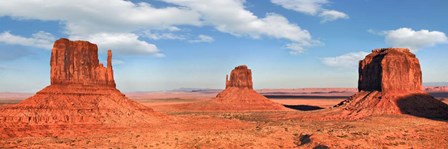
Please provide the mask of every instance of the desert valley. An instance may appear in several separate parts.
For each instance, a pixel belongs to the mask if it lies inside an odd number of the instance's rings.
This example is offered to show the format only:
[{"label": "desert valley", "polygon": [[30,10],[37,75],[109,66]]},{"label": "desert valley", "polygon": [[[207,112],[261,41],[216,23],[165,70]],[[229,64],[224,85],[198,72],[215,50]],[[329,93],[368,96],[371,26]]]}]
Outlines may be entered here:
[{"label": "desert valley", "polygon": [[212,0],[0,0],[0,149],[19,148],[76,149],[80,148],[121,149],[135,148],[164,149],[388,149],[448,149],[448,18],[448,0]]},{"label": "desert valley", "polygon": [[54,43],[51,58],[51,84],[35,94],[2,93],[0,112],[0,148],[7,148],[314,148],[318,149],[331,148],[448,148],[448,107],[447,103],[448,87],[422,87],[421,72],[418,59],[408,49],[390,48],[373,50],[360,64],[359,88],[313,88],[291,89],[269,89],[253,90],[252,70],[246,65],[236,66],[223,81],[224,89],[184,89],[161,92],[132,92],[123,94],[116,87],[112,65],[112,51],[108,51],[107,65],[103,66],[98,60],[98,50],[95,44],[85,41],[72,41],[61,38]]}]

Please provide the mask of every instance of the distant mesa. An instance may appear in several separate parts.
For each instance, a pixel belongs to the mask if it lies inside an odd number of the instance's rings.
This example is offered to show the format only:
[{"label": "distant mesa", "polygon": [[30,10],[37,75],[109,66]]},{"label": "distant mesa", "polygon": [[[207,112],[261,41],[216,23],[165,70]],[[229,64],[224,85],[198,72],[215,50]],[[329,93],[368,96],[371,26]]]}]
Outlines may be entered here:
[{"label": "distant mesa", "polygon": [[422,73],[420,67],[419,60],[408,49],[402,48],[384,48],[374,50],[359,63],[359,68],[358,93],[352,96],[348,99],[335,106],[334,110],[340,113],[335,116],[350,118],[357,118],[372,115],[395,114],[407,114],[421,117],[439,119],[448,119],[448,105],[434,98],[423,91],[422,82]]},{"label": "distant mesa", "polygon": [[246,65],[242,65],[235,67],[235,69],[231,71],[230,77],[230,81],[227,74],[226,77],[226,89],[229,88],[234,87],[243,89],[247,88],[248,89],[253,89],[252,77],[252,73],[250,69],[248,69]]},{"label": "distant mesa", "polygon": [[252,73],[250,69],[245,65],[241,65],[234,68],[229,75],[226,76],[226,88],[216,96],[216,98],[212,100],[203,102],[189,104],[185,104],[180,108],[190,110],[223,111],[241,111],[252,110],[256,111],[271,110],[283,110],[286,108],[281,105],[272,101],[260,94],[253,90]]},{"label": "distant mesa", "polygon": [[98,61],[98,46],[87,41],[72,41],[62,38],[55,42],[52,50],[50,66],[51,64],[51,84],[35,94],[35,95],[15,105],[0,108],[0,126],[14,127],[34,125],[49,125],[62,124],[66,125],[75,124],[99,124],[122,125],[133,125],[141,123],[150,123],[158,121],[157,117],[163,117],[163,116],[140,104],[130,100],[115,87],[112,65],[112,52],[108,50],[107,67],[105,67]]},{"label": "distant mesa", "polygon": [[425,91],[428,92],[436,92],[434,93],[440,92],[438,93],[448,92],[448,86],[432,86],[428,87],[425,87]]}]

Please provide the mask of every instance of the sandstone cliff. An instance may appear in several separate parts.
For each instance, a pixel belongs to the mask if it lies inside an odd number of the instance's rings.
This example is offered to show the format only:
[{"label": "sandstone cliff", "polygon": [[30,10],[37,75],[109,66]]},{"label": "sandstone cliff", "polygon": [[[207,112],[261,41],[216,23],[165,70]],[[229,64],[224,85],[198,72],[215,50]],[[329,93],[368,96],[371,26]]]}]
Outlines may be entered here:
[{"label": "sandstone cliff", "polygon": [[359,92],[348,99],[335,106],[336,113],[330,114],[337,117],[348,118],[357,118],[372,115],[395,114],[406,114],[423,117],[442,119],[448,119],[448,105],[432,97],[423,91],[422,84],[422,74],[419,62],[415,55],[411,53],[408,49],[398,48],[386,48],[373,50],[371,54],[367,55],[364,60],[360,61],[359,66],[359,75],[358,88]]},{"label": "sandstone cliff", "polygon": [[250,69],[248,69],[246,65],[241,65],[236,67],[232,70],[230,74],[230,80],[228,79],[228,75],[226,75],[226,88],[234,87],[239,88],[244,88],[253,89],[252,78],[252,73]]},{"label": "sandstone cliff", "polygon": [[196,103],[190,104],[186,104],[178,106],[178,108],[190,110],[203,111],[246,111],[281,110],[286,109],[281,105],[270,100],[253,90],[252,75],[251,69],[244,65],[235,67],[230,74],[230,80],[228,74],[226,77],[226,88],[221,92],[217,94],[216,98],[210,101]]},{"label": "sandstone cliff", "polygon": [[97,45],[91,43],[86,41],[71,41],[63,38],[56,41],[53,46],[51,59],[50,64],[51,68],[50,73],[51,83],[52,85],[61,84],[61,85],[68,84],[95,85],[108,86],[115,87],[115,82],[113,77],[112,62],[112,54],[111,50],[108,51],[107,66],[106,68],[99,62],[98,57],[98,50]]},{"label": "sandstone cliff", "polygon": [[86,124],[131,125],[135,125],[141,123],[150,123],[158,121],[162,115],[155,112],[149,108],[126,98],[125,95],[115,88],[112,65],[112,52],[108,50],[107,67],[105,67],[98,61],[98,50],[96,45],[86,41],[70,41],[67,39],[60,39],[55,42],[51,57],[51,84],[37,93],[33,96],[15,105],[0,108],[0,127],[16,127],[34,125],[57,125],[62,124],[66,125],[81,124]]},{"label": "sandstone cliff", "polygon": [[359,72],[358,91],[380,91],[384,93],[393,93],[418,92],[422,92],[422,73],[420,69],[420,65],[418,60],[415,55],[411,53],[408,49],[398,48],[387,48],[383,49],[379,49],[373,50],[371,54],[367,55],[364,60],[360,61],[359,66]]}]

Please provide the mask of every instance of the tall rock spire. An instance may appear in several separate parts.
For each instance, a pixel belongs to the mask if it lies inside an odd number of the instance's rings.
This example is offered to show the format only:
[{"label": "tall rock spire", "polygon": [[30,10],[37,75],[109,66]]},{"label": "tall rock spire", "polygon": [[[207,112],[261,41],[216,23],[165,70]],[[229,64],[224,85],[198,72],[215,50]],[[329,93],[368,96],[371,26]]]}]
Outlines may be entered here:
[{"label": "tall rock spire", "polygon": [[116,85],[114,79],[112,64],[112,52],[109,48],[108,52],[107,65],[107,85],[115,87]]},{"label": "tall rock spire", "polygon": [[108,52],[107,63],[107,68],[112,68],[112,52],[109,48]]},{"label": "tall rock spire", "polygon": [[226,75],[226,82],[225,83],[227,89],[229,86],[229,77],[230,76]]}]

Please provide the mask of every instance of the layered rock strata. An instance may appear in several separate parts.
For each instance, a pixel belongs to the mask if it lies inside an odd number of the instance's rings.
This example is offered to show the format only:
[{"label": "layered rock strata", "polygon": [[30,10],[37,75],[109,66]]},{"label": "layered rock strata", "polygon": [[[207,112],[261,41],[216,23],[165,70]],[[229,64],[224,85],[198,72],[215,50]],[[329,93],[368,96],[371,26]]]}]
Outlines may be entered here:
[{"label": "layered rock strata", "polygon": [[216,98],[210,101],[203,102],[185,105],[182,108],[184,109],[214,111],[248,111],[279,110],[284,110],[285,108],[281,105],[270,100],[253,90],[252,73],[250,69],[244,65],[235,67],[230,74],[230,79],[228,74],[226,77],[226,88],[216,96]]},{"label": "layered rock strata", "polygon": [[371,54],[367,55],[364,60],[360,61],[359,66],[359,73],[358,88],[359,92],[348,99],[335,106],[335,110],[340,114],[333,114],[336,116],[351,118],[357,118],[372,115],[395,114],[406,114],[429,118],[444,119],[448,119],[448,105],[434,98],[423,91],[422,84],[422,73],[420,67],[419,60],[408,49],[402,48],[386,48],[373,50]]},{"label": "layered rock strata", "polygon": [[50,64],[51,66],[51,84],[35,94],[35,95],[15,105],[0,108],[0,126],[44,125],[65,124],[63,125],[80,124],[89,124],[134,125],[140,123],[147,123],[159,121],[156,117],[162,116],[161,115],[146,107],[129,99],[117,89],[113,76],[112,61],[112,52],[108,50],[107,66],[105,67],[98,61],[98,49],[96,45],[86,41],[72,41],[63,38],[55,41],[52,51]]}]

